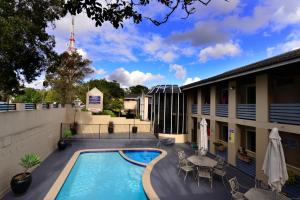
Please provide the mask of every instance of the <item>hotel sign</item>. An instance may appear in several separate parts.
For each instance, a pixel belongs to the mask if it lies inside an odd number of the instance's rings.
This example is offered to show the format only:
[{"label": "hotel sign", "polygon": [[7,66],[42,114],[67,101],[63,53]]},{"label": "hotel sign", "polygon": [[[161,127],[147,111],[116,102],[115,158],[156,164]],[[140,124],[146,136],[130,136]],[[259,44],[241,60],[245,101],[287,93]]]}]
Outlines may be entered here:
[{"label": "hotel sign", "polygon": [[100,104],[101,102],[101,96],[89,96],[89,104]]}]

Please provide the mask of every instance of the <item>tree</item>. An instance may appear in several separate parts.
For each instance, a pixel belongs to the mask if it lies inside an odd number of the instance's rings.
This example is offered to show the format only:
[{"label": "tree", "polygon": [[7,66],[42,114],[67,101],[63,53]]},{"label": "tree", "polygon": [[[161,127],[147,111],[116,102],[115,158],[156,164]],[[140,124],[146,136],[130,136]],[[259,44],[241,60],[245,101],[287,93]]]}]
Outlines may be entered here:
[{"label": "tree", "polygon": [[46,32],[46,28],[56,20],[65,15],[64,4],[64,0],[22,0],[16,1],[0,0],[0,81],[0,91],[7,99],[9,95],[12,95],[18,93],[23,84],[24,81],[31,82],[52,62],[56,55],[53,49],[55,44],[54,37],[51,36]]},{"label": "tree", "polygon": [[120,84],[115,81],[110,82],[104,79],[100,79],[102,80],[91,80],[84,84],[77,87],[77,95],[83,103],[84,102],[85,102],[87,90],[95,87],[100,90],[103,94],[103,100],[104,110],[111,110],[117,113],[123,108],[123,105],[124,91],[120,86]]},{"label": "tree", "polygon": [[148,93],[149,89],[147,87],[140,85],[135,85],[137,86],[133,86],[129,87],[129,94],[139,94],[144,93],[144,94]]},{"label": "tree", "polygon": [[158,26],[168,21],[169,17],[177,10],[180,9],[187,15],[183,18],[187,18],[196,11],[194,4],[198,2],[206,6],[212,1],[210,0],[158,0],[156,1],[169,9],[164,15],[163,19],[159,20],[148,17],[142,15],[142,8],[150,4],[151,0],[124,0],[108,1],[86,0],[67,0],[65,7],[67,11],[74,15],[84,12],[86,13],[88,17],[94,20],[96,26],[101,26],[105,22],[110,22],[116,29],[120,26],[123,27],[123,21],[127,19],[131,19],[137,24],[141,22],[143,17],[149,20]]},{"label": "tree", "polygon": [[14,98],[14,102],[21,103],[41,103],[43,99],[43,92],[32,88],[25,88],[21,93]]},{"label": "tree", "polygon": [[60,55],[58,61],[48,68],[46,76],[46,80],[43,85],[47,86],[50,85],[55,91],[61,103],[65,104],[67,103],[71,103],[74,99],[76,91],[76,85],[81,84],[86,76],[94,72],[89,66],[91,61],[87,59],[83,59],[81,55],[76,52],[69,53],[65,52]]}]

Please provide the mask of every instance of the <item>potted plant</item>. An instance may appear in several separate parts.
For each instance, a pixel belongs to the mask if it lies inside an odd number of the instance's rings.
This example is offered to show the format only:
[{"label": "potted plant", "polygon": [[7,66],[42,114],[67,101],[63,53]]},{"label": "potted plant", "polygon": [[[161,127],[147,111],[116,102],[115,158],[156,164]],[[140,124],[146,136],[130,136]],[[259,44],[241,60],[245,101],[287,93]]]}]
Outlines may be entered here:
[{"label": "potted plant", "polygon": [[240,147],[238,151],[238,158],[243,161],[247,163],[250,163],[251,162],[251,158],[252,157],[248,156],[247,152],[244,147]]},{"label": "potted plant", "polygon": [[295,171],[289,170],[287,170],[288,174],[288,178],[289,177],[287,181],[286,182],[287,185],[292,185],[296,183],[297,181],[297,177],[296,179],[297,175],[293,172]]},{"label": "potted plant", "polygon": [[226,148],[224,144],[220,142],[215,142],[213,143],[218,151],[224,152]]},{"label": "potted plant", "polygon": [[114,132],[114,123],[111,121],[110,120],[108,127],[108,133],[110,133],[110,134]]},{"label": "potted plant", "polygon": [[132,133],[135,133],[133,134],[137,133],[138,128],[137,127],[136,125],[135,127],[135,121],[136,115],[134,113],[134,126],[132,128]]},{"label": "potted plant", "polygon": [[72,134],[72,135],[76,135],[77,133],[78,127],[78,123],[77,122],[73,122],[73,124],[72,124],[70,129]]},{"label": "potted plant", "polygon": [[34,153],[30,154],[27,154],[23,157],[21,159],[20,165],[25,169],[24,172],[18,174],[12,177],[10,184],[12,189],[13,193],[18,194],[22,194],[26,192],[31,184],[32,180],[32,177],[30,172],[28,172],[29,169],[41,163],[41,160],[38,154]]},{"label": "potted plant", "polygon": [[69,138],[73,135],[72,134],[71,130],[65,130],[62,136],[58,142],[58,148],[59,150],[63,150],[66,149],[68,143],[64,140]]}]

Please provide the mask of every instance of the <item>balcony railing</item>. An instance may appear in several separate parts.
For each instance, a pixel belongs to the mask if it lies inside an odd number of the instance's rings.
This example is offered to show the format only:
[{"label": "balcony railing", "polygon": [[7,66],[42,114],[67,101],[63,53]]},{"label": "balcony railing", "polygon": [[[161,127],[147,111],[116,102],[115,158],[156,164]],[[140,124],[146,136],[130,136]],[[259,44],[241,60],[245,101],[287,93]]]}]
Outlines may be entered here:
[{"label": "balcony railing", "polygon": [[0,111],[9,111],[16,110],[16,104],[8,104],[4,103],[6,104],[0,104]]},{"label": "balcony railing", "polygon": [[193,104],[192,107],[192,114],[197,114],[198,113],[197,110],[197,104]]},{"label": "balcony railing", "polygon": [[238,104],[237,107],[237,118],[241,119],[254,120],[256,119],[256,104]]},{"label": "balcony railing", "polygon": [[228,117],[228,104],[217,104],[216,107],[216,116],[223,117]]},{"label": "balcony railing", "polygon": [[202,114],[205,115],[210,115],[210,104],[203,104],[202,107]]},{"label": "balcony railing", "polygon": [[25,103],[25,110],[35,110],[36,108],[36,104],[32,103]]},{"label": "balcony railing", "polygon": [[276,122],[280,123],[289,124],[300,125],[300,104],[271,104],[269,107],[269,118],[270,122]]}]

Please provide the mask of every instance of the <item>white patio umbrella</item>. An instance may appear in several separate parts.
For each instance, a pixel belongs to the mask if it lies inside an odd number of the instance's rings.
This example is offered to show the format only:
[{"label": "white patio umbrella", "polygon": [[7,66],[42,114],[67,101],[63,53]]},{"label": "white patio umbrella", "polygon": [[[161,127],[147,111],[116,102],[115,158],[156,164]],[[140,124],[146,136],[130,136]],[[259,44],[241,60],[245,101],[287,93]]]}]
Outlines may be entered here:
[{"label": "white patio umbrella", "polygon": [[275,126],[271,131],[270,135],[269,136],[269,142],[264,160],[263,166],[263,170],[265,175],[268,176],[268,183],[272,189],[278,191],[276,192],[281,192],[282,187],[288,179],[288,176],[283,148],[281,143],[281,139],[279,135],[278,130]]},{"label": "white patio umbrella", "polygon": [[207,131],[207,123],[205,119],[206,118],[202,118],[201,122],[200,123],[200,137],[198,137],[198,147],[202,152],[203,153],[207,152],[208,148],[208,144]]}]

